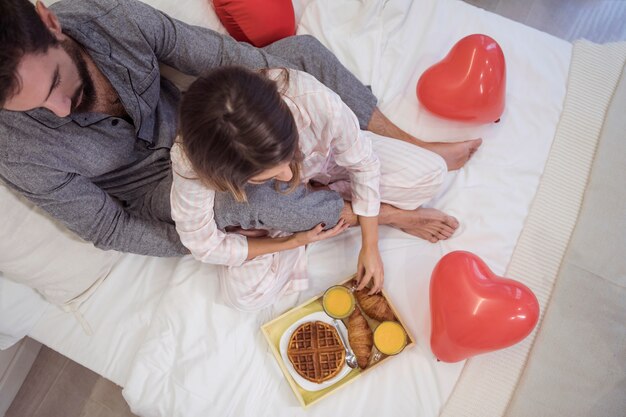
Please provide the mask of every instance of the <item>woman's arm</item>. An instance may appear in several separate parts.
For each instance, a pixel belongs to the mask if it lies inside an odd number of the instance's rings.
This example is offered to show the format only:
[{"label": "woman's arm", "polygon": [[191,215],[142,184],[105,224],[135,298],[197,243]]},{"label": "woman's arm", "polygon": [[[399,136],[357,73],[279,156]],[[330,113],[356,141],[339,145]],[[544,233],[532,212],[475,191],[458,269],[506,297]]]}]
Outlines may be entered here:
[{"label": "woman's arm", "polygon": [[180,145],[176,142],[170,152],[172,163],[173,179],[170,197],[172,218],[183,245],[189,249],[194,258],[206,263],[234,266],[239,266],[246,260],[248,249],[247,241],[244,236],[234,233],[224,233],[217,228],[213,212],[215,192],[202,184],[199,180],[195,178],[195,174],[184,154]]},{"label": "woman's arm", "polygon": [[371,217],[357,216],[362,230],[362,247],[359,256],[357,268],[357,289],[362,289],[373,279],[373,284],[368,294],[373,294],[382,290],[384,279],[384,268],[378,247],[378,216]]},{"label": "woman's arm", "polygon": [[272,238],[266,237],[247,237],[237,233],[225,233],[218,229],[214,217],[213,209],[215,192],[204,186],[199,180],[193,179],[195,175],[183,153],[179,144],[175,144],[172,148],[171,153],[173,172],[173,181],[171,195],[171,203],[172,217],[176,224],[176,229],[183,243],[190,251],[195,258],[206,263],[239,266],[245,261],[261,255],[292,249],[313,242],[333,237],[347,229],[349,225],[341,220],[334,228],[327,230],[323,230],[324,225],[320,224],[308,231],[301,232],[285,237]]},{"label": "woman's arm", "polygon": [[354,114],[334,93],[327,91],[329,108],[328,131],[332,132],[331,147],[337,164],[346,168],[350,176],[352,192],[352,209],[357,214],[362,233],[362,245],[357,264],[357,275],[358,289],[362,289],[372,281],[374,281],[369,293],[373,294],[382,290],[384,279],[384,268],[378,246],[378,216],[380,208],[380,193],[379,189],[380,173],[380,164],[378,158],[373,149],[371,141],[358,127],[358,123]]},{"label": "woman's arm", "polygon": [[300,73],[293,71],[290,83],[290,96],[299,109],[303,109],[311,120],[309,124],[311,130],[301,136],[301,147],[328,155],[330,153],[338,165],[344,167],[350,176],[352,208],[358,219],[362,229],[363,240],[357,268],[357,278],[361,289],[373,279],[372,293],[381,291],[384,278],[383,266],[378,247],[378,216],[380,208],[380,193],[379,189],[380,173],[380,163],[369,138],[360,130],[357,118],[347,105],[342,102],[339,96],[322,85],[308,74]]},{"label": "woman's arm", "polygon": [[258,256],[296,248],[313,242],[330,238],[346,230],[350,225],[341,219],[332,229],[324,230],[325,224],[320,224],[308,231],[299,232],[289,236],[272,238],[270,237],[247,237],[248,249],[248,254],[246,259],[252,259]]}]

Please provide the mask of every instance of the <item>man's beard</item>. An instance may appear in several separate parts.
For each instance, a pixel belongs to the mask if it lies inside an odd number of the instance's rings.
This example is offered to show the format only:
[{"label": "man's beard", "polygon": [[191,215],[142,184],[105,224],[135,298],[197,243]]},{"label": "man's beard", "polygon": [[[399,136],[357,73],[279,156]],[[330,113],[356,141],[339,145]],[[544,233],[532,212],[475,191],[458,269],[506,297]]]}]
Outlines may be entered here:
[{"label": "man's beard", "polygon": [[[81,84],[77,89],[72,98],[71,113],[75,113],[88,112],[93,106],[95,102],[95,90],[93,81],[88,71],[86,62],[81,54],[80,47],[74,42],[70,40],[63,40],[61,45],[71,58],[77,69]],[[80,103],[78,101],[81,95],[82,92],[82,99]]]}]

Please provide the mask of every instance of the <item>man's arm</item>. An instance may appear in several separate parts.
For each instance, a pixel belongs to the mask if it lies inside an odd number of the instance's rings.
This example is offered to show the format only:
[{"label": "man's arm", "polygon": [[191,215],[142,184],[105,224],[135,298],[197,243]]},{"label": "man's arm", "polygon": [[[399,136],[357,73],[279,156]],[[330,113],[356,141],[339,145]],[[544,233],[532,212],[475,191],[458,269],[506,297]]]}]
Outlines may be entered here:
[{"label": "man's arm", "polygon": [[358,117],[361,128],[366,129],[369,123],[377,101],[374,95],[340,63],[334,55],[312,36],[295,36],[283,39],[263,49],[256,48],[246,43],[240,43],[229,37],[205,28],[185,24],[143,3],[133,0],[125,0],[123,3],[146,40],[152,47],[159,61],[173,67],[186,74],[197,75],[215,67],[227,65],[238,65],[250,68],[285,67],[294,68],[310,73],[332,90],[336,92]]},{"label": "man's arm", "polygon": [[180,256],[189,253],[181,243],[173,225],[160,221],[142,218],[129,213],[115,200],[88,179],[76,174],[60,172],[31,164],[11,163],[3,160],[0,164],[0,178],[65,225],[83,239],[94,243],[96,247],[106,250],[114,250],[161,257]]}]

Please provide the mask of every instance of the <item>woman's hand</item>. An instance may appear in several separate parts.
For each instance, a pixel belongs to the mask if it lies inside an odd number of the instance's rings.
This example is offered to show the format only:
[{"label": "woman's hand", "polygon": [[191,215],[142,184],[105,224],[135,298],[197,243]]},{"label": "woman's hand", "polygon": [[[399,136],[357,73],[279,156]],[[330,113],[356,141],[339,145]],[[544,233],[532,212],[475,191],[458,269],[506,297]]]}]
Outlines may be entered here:
[{"label": "woman's hand", "polygon": [[281,237],[273,237],[247,236],[248,252],[246,259],[249,260],[261,255],[294,249],[309,243],[333,237],[345,231],[350,226],[342,219],[331,229],[324,231],[324,225],[320,224],[310,230],[293,234],[289,236]]},{"label": "woman's hand", "polygon": [[346,230],[350,226],[341,218],[338,223],[332,228],[327,230],[324,230],[325,225],[322,223],[318,224],[317,226],[310,230],[296,233],[291,236],[294,238],[298,245],[299,246],[305,245],[314,242],[319,241],[333,237],[341,233]]},{"label": "woman's hand", "polygon": [[359,255],[357,267],[357,289],[360,290],[364,288],[373,280],[373,284],[369,292],[370,295],[381,291],[383,287],[384,277],[384,269],[378,246],[378,220],[377,216],[371,217],[358,216],[359,224],[361,225],[362,237],[362,247]]},{"label": "woman's hand", "polygon": [[367,245],[363,245],[359,255],[357,269],[357,291],[365,288],[368,283],[373,279],[373,284],[368,294],[371,295],[381,291],[383,287],[384,277],[384,266],[379,251],[377,243],[373,244]]}]

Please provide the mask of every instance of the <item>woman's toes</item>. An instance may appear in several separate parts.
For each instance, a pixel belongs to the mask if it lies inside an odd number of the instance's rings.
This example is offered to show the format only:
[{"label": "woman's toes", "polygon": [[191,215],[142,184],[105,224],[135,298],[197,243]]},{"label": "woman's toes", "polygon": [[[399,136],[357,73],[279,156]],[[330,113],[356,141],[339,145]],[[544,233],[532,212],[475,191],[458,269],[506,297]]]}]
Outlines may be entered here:
[{"label": "woman's toes", "polygon": [[456,228],[454,228],[444,223],[442,223],[437,229],[437,230],[442,232],[443,233],[447,233],[445,234],[452,235],[456,230]]},{"label": "woman's toes", "polygon": [[439,239],[440,240],[444,240],[448,239],[451,235],[447,235],[446,233],[441,232],[440,231],[437,235]]},{"label": "woman's toes", "polygon": [[455,231],[451,230],[442,229],[439,233],[442,237],[442,239],[446,239],[451,237]]},{"label": "woman's toes", "polygon": [[444,219],[443,223],[446,225],[447,225],[453,229],[453,230],[457,228],[458,228],[459,224],[458,220],[455,218],[451,216],[446,216]]}]

